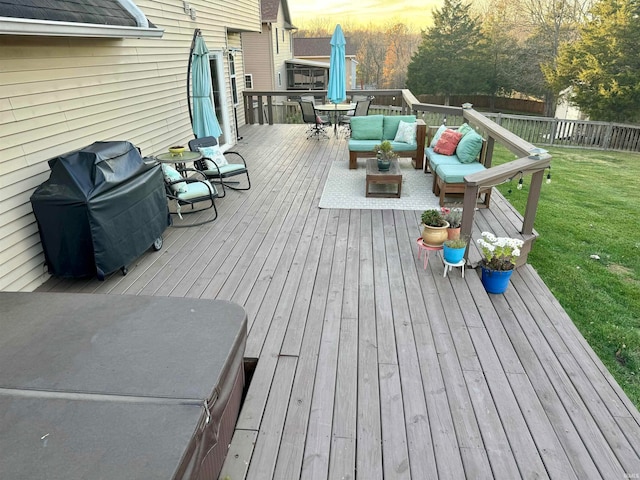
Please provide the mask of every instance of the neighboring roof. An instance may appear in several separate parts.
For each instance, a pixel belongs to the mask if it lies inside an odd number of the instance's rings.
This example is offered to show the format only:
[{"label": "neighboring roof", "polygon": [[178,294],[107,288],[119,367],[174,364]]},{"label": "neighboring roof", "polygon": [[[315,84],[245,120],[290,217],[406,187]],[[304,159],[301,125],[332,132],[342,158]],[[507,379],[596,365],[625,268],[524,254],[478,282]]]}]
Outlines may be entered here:
[{"label": "neighboring roof", "polygon": [[282,5],[285,27],[291,29],[295,29],[296,27],[292,25],[287,0],[261,0],[261,19],[262,23],[273,23],[277,22],[280,3]]},{"label": "neighboring roof", "polygon": [[300,65],[314,67],[324,68],[329,69],[331,65],[327,62],[322,62],[307,60],[298,58],[294,58],[285,61],[285,63],[295,65]]},{"label": "neighboring roof", "polygon": [[[329,57],[331,52],[331,47],[330,43],[331,37],[299,37],[293,39],[293,53],[295,57]],[[351,45],[348,38],[345,38],[346,42],[345,52],[347,56],[356,56],[355,46]]]},{"label": "neighboring roof", "polygon": [[138,8],[132,0],[0,0],[0,34],[31,35],[127,37],[162,36],[162,30],[156,28]]}]

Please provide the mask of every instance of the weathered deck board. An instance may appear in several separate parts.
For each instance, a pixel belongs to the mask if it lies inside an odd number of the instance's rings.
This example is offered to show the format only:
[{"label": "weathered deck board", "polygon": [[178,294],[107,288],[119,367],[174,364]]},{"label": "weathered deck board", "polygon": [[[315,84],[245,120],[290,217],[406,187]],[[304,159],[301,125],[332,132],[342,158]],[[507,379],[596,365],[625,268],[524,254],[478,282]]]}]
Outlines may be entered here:
[{"label": "weathered deck board", "polygon": [[[276,479],[540,478],[627,478],[640,473],[640,414],[618,386],[533,269],[525,264],[514,275],[505,295],[487,295],[475,270],[467,269],[464,280],[458,268],[444,278],[441,257],[432,253],[427,270],[415,254],[421,212],[385,210],[319,210],[318,205],[331,161],[348,161],[345,139],[305,140],[302,125],[244,126],[244,140],[235,148],[247,158],[253,186],[248,192],[227,191],[227,196],[217,201],[219,216],[215,222],[194,228],[169,228],[164,235],[165,245],[160,252],[148,252],[131,265],[127,277],[115,272],[104,281],[51,279],[39,290],[230,299],[246,307],[250,324],[246,357],[257,361],[221,478]],[[496,191],[491,208],[475,212],[474,238],[484,229],[507,235],[518,221],[516,213]],[[211,217],[211,210],[186,216],[179,224]],[[481,257],[474,243],[469,254],[472,265]]]}]

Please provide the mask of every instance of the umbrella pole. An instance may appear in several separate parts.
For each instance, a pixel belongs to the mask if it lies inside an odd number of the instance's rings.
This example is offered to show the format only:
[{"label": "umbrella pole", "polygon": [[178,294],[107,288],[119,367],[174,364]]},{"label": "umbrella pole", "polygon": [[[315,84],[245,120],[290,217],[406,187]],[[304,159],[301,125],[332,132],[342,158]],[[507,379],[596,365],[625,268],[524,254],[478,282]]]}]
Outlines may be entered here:
[{"label": "umbrella pole", "polygon": [[202,34],[200,29],[195,29],[190,49],[189,56],[187,74],[187,95],[188,107],[190,119],[190,123],[193,130],[193,117],[191,105],[191,96],[190,87],[191,69],[196,37]]}]

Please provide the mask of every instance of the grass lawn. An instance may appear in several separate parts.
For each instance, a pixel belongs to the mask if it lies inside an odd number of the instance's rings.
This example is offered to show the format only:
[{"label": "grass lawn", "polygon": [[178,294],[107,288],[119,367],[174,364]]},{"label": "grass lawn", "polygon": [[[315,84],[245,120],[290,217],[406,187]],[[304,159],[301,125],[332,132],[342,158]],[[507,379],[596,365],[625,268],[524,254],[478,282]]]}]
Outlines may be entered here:
[{"label": "grass lawn", "polygon": [[[535,226],[540,236],[534,245],[529,261],[536,269],[592,347],[634,403],[640,409],[640,217],[635,209],[640,207],[640,154],[577,149],[551,148],[552,162],[551,183],[543,185]],[[517,190],[517,179],[498,188],[522,214],[528,194],[529,176],[522,190]],[[494,153],[494,165],[513,159],[514,155],[498,145]]]}]

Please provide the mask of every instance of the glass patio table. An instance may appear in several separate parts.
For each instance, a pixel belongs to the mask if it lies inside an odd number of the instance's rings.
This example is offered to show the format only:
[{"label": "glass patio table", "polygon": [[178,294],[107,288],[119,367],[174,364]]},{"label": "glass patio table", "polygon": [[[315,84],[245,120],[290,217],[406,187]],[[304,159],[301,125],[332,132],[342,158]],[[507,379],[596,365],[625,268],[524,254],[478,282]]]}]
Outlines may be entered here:
[{"label": "glass patio table", "polygon": [[336,136],[338,119],[339,115],[349,111],[355,110],[356,104],[354,103],[350,103],[336,104],[331,103],[327,104],[316,105],[314,108],[317,111],[325,112],[331,114],[332,118],[332,122],[334,127],[334,134]]}]

